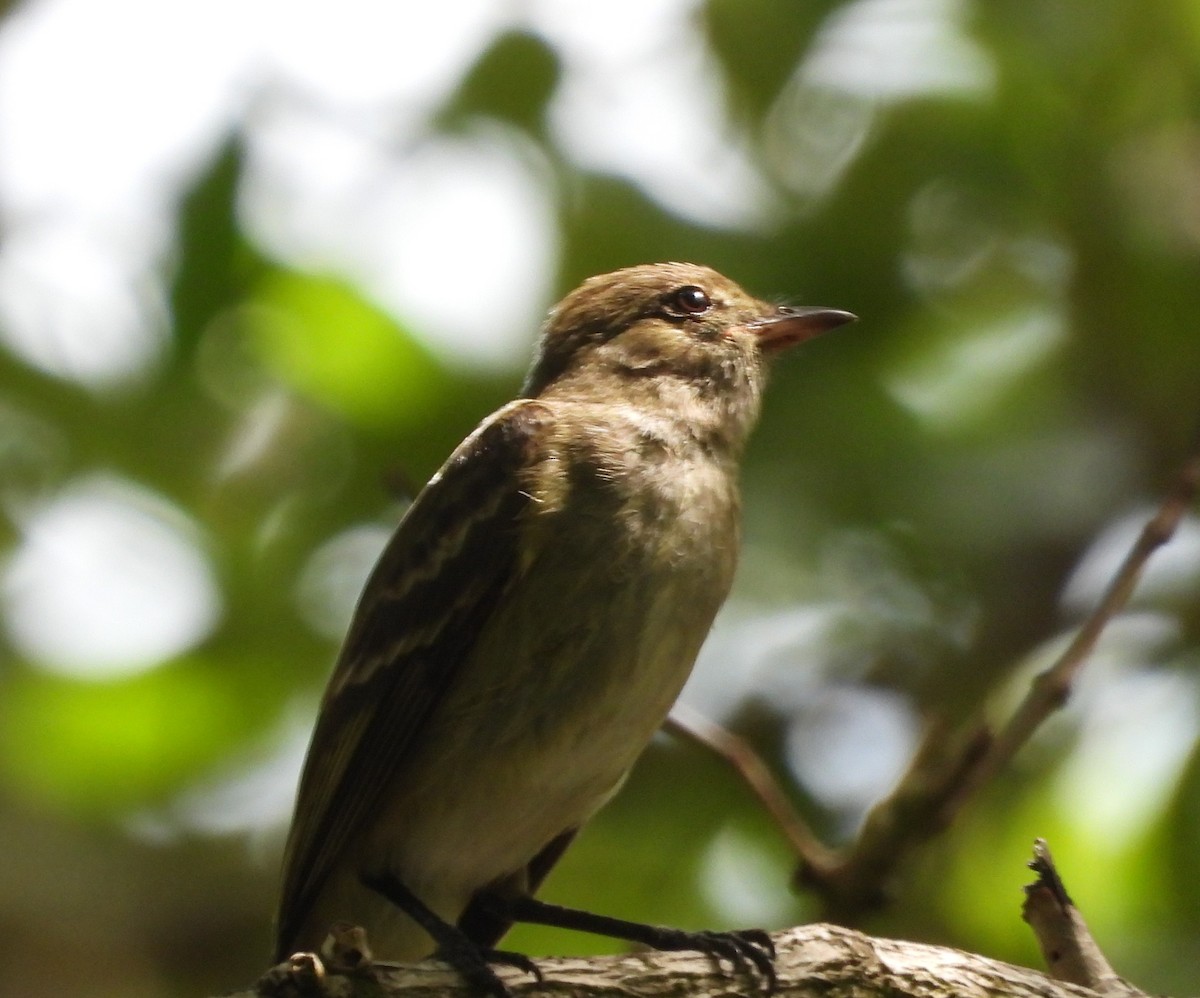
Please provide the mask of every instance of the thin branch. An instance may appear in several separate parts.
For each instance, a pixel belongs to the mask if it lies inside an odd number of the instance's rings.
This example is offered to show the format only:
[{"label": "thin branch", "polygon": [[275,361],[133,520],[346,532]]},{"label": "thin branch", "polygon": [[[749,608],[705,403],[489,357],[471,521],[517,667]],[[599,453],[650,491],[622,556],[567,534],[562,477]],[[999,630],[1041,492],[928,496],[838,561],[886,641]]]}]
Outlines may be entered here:
[{"label": "thin branch", "polygon": [[664,725],[665,729],[710,751],[733,768],[767,812],[802,861],[823,864],[829,863],[836,854],[822,844],[804,819],[796,810],[762,758],[748,741],[683,704],[676,703]]},{"label": "thin branch", "polygon": [[841,924],[855,924],[865,914],[880,907],[887,901],[887,887],[896,869],[911,849],[945,829],[944,801],[961,782],[965,774],[989,748],[990,734],[984,727],[956,737],[940,724],[930,725],[907,770],[891,794],[870,810],[854,843],[822,864],[803,858],[793,877],[795,885],[812,890],[822,900],[824,917]]},{"label": "thin branch", "polygon": [[880,901],[887,881],[903,859],[907,848],[947,827],[966,803],[1016,755],[1039,726],[1068,700],[1073,683],[1107,625],[1125,607],[1150,556],[1171,538],[1200,489],[1200,436],[1193,451],[1180,470],[1158,510],[1146,524],[1099,602],[1073,640],[1051,667],[1034,680],[1026,696],[1002,729],[994,737],[986,725],[978,724],[957,739],[944,739],[941,732],[932,730],[895,791],[873,810],[857,840],[831,865],[813,864],[803,859],[795,878],[821,896],[831,917],[849,924]]},{"label": "thin branch", "polygon": [[1158,510],[1146,524],[1098,604],[1056,662],[1033,681],[1027,695],[995,737],[981,724],[960,740],[958,749],[937,752],[941,737],[932,732],[894,793],[874,809],[858,839],[832,868],[803,863],[797,877],[820,894],[830,909],[848,922],[877,900],[890,873],[900,864],[907,847],[948,826],[967,801],[1008,764],[1039,726],[1066,702],[1075,679],[1106,626],[1126,605],[1149,557],[1172,537],[1200,487],[1200,438],[1194,451],[1184,464]]},{"label": "thin branch", "polygon": [[1185,463],[1156,513],[1144,526],[1097,606],[1085,620],[1073,640],[1051,667],[1035,678],[1026,696],[1007,723],[996,736],[988,752],[972,767],[947,803],[948,810],[954,811],[1006,766],[1047,718],[1066,703],[1078,673],[1092,652],[1107,625],[1126,606],[1151,555],[1171,539],[1200,489],[1200,450],[1196,450]]},{"label": "thin branch", "polygon": [[1028,864],[1038,875],[1038,881],[1025,887],[1026,897],[1022,910],[1023,916],[1033,929],[1052,978],[1086,987],[1108,998],[1145,998],[1145,994],[1119,977],[1108,962],[1089,930],[1082,916],[1068,895],[1045,841],[1037,838],[1034,847],[1034,860]]}]

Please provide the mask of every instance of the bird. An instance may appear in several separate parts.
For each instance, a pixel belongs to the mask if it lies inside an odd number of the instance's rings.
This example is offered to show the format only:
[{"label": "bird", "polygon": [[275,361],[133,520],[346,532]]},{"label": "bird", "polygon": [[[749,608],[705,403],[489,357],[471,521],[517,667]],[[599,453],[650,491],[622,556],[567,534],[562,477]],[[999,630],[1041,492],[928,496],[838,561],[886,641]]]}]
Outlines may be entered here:
[{"label": "bird", "polygon": [[493,966],[507,963],[538,973],[529,957],[494,948],[514,921],[528,921],[593,931],[665,949],[698,949],[775,977],[765,932],[685,932],[548,904],[534,897],[539,885],[582,826],[614,795],[671,708],[731,587],[740,543],[739,463],[759,410],[770,361],[788,348],[856,318],[845,310],[771,305],[705,265],[673,262],[633,266],[587,279],[549,311],[523,390],[469,434],[411,502],[368,579],[323,697],[302,773],[285,853],[276,929],[276,959],[319,948],[333,922],[365,927],[375,954],[405,963],[437,955],[454,965],[480,993],[508,994]]}]

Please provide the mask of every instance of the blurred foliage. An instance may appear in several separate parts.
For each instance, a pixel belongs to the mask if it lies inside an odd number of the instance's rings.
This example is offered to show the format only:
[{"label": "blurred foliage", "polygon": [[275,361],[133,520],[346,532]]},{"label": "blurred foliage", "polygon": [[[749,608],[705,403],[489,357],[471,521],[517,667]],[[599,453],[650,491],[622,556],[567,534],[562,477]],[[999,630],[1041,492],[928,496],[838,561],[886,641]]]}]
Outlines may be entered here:
[{"label": "blurred foliage", "polygon": [[[694,20],[731,129],[770,184],[770,219],[730,226],[680,216],[628,177],[584,170],[557,143],[546,116],[563,78],[563,54],[535,34],[507,29],[489,39],[427,127],[449,133],[489,122],[519,131],[549,163],[557,190],[557,290],[616,266],[664,258],[708,262],[756,292],[855,310],[862,320],[779,365],[746,466],[746,550],[732,613],[708,685],[730,684],[722,715],[760,746],[808,818],[834,841],[850,836],[868,801],[834,801],[789,754],[837,693],[887,691],[913,721],[1001,713],[1083,609],[1062,591],[1099,534],[1161,493],[1184,454],[1200,406],[1200,20],[1195,3],[961,4],[962,33],[989,69],[981,88],[872,99],[811,80],[804,67],[831,23],[885,7],[880,1],[707,0]],[[48,666],[10,634],[0,635],[0,825],[13,850],[0,889],[0,975],[9,993],[201,994],[250,982],[266,957],[281,829],[231,832],[221,816],[245,796],[283,798],[336,645],[347,583],[323,590],[317,555],[363,528],[393,524],[403,502],[477,420],[516,391],[526,356],[501,372],[455,366],[426,347],[418,319],[391,313],[350,280],[274,259],[243,230],[244,122],[235,122],[175,210],[169,337],[146,375],[103,391],[44,373],[14,353],[0,352],[0,557],[19,551],[28,509],[70,482],[101,471],[165,497],[197,527],[219,591],[220,623],[185,653],[137,674],[92,679]],[[1118,970],[1150,992],[1194,993],[1200,961],[1200,754],[1196,746],[1200,605],[1195,570],[1162,585],[1130,615],[1130,638],[1107,645],[1074,703],[944,835],[909,860],[889,907],[863,927],[1037,965],[1036,947],[1017,913],[1032,838],[1048,836],[1067,883]],[[663,739],[549,878],[547,897],[615,914],[687,926],[815,918],[812,900],[786,895],[790,864],[779,837],[720,764]],[[823,138],[845,150],[826,187],[806,189],[795,173]],[[520,928],[510,942],[533,952],[606,949],[602,941]],[[852,728],[864,761],[899,768],[904,745],[873,745],[874,728]],[[1136,682],[1173,683],[1171,698],[1134,695]]]}]

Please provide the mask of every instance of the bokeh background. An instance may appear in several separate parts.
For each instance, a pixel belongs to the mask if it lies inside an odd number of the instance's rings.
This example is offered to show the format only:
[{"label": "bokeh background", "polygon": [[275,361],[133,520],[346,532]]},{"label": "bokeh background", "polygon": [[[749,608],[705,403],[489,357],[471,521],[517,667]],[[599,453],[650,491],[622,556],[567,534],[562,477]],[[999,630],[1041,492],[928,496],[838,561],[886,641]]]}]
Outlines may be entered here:
[{"label": "bokeh background", "polygon": [[[1200,6],[1190,1],[989,4],[986,0],[454,0],[436,5],[367,0],[28,0],[0,7],[0,992],[30,995],[203,995],[250,983],[264,967],[284,823],[316,702],[361,581],[410,494],[482,416],[516,392],[544,309],[584,276],[633,263],[677,258],[712,264],[764,297],[853,309],[862,319],[780,363],[746,467],[746,546],[738,583],[685,697],[695,708],[752,738],[828,841],[844,842],[899,774],[928,717],[1002,716],[1082,617],[1183,457],[1200,411]],[[1200,523],[1191,517],[1107,635],[1072,702],[943,837],[910,858],[870,931],[946,943],[1037,966],[1035,946],[1018,913],[1031,839],[1048,836],[1072,891],[1119,971],[1151,992],[1195,993],[1200,971]],[[818,913],[788,888],[792,860],[778,835],[720,763],[664,737],[547,883],[547,897],[606,912],[691,927],[793,924]],[[604,941],[523,929],[511,941],[534,952],[596,953]]]}]

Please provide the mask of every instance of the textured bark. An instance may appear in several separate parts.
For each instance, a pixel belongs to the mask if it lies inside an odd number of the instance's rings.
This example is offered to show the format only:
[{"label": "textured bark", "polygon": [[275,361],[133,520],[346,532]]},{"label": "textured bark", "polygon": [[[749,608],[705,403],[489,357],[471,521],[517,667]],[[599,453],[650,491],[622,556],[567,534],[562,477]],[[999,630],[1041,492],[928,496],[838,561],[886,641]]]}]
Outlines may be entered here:
[{"label": "textured bark", "polygon": [[[1097,994],[1083,987],[1054,981],[1042,973],[944,947],[874,938],[837,926],[818,924],[794,928],[772,935],[778,950],[779,998],[934,998],[945,995],[972,998],[1079,998]],[[545,978],[541,985],[520,972],[502,969],[498,972],[515,994],[610,998],[755,995],[761,993],[761,982],[716,966],[708,959],[693,953],[650,953],[586,959],[538,959]],[[435,962],[399,968],[375,968],[374,979],[329,975],[311,989],[295,987],[295,981],[279,980],[261,994],[285,995],[318,994],[338,998],[366,995],[403,995],[407,998],[463,998],[469,993],[457,976]],[[256,993],[251,989],[226,998],[249,998]]]}]

